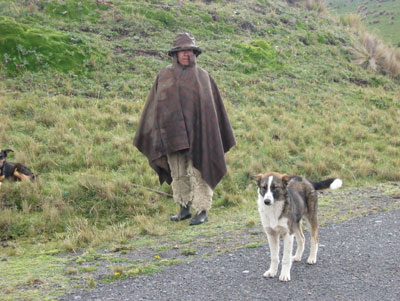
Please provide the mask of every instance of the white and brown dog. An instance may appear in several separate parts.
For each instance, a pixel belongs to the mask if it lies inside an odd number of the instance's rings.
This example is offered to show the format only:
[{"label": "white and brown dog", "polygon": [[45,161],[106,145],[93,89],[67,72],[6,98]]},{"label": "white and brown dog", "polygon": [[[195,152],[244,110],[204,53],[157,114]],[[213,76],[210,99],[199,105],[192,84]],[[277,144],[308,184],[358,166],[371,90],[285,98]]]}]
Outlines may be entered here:
[{"label": "white and brown dog", "polygon": [[[280,237],[282,237],[284,242],[284,246],[281,272],[279,278],[282,281],[289,281],[292,261],[300,261],[304,250],[305,240],[301,224],[301,220],[304,215],[309,224],[311,229],[311,245],[310,254],[307,260],[308,264],[315,264],[317,259],[318,241],[317,202],[318,198],[316,190],[329,189],[336,189],[342,187],[342,180],[336,178],[332,178],[317,182],[313,182],[298,176],[290,176],[274,172],[270,172],[265,174],[260,174],[255,177],[258,187],[258,209],[260,214],[262,225],[267,235],[271,256],[271,261],[269,269],[264,273],[264,277],[274,277],[277,273],[279,262],[279,245]],[[294,236],[296,236],[297,244],[297,249],[294,257],[292,257],[292,252]]]}]

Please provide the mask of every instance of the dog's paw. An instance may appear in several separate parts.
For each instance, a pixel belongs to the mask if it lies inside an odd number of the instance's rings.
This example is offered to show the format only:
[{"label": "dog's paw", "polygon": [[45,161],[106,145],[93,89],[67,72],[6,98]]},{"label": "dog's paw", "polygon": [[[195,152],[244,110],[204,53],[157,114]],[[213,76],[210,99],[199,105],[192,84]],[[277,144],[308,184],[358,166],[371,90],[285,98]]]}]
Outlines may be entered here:
[{"label": "dog's paw", "polygon": [[263,277],[267,278],[271,278],[275,276],[277,272],[276,270],[272,270],[270,269],[266,271],[263,275]]},{"label": "dog's paw", "polygon": [[279,277],[279,280],[282,281],[290,281],[290,273],[281,273]]},{"label": "dog's paw", "polygon": [[296,262],[301,261],[301,256],[302,258],[301,254],[300,256],[297,255],[292,257],[292,262]]},{"label": "dog's paw", "polygon": [[309,257],[307,260],[307,263],[311,265],[311,264],[315,264],[317,260],[315,259],[317,258],[313,258]]}]

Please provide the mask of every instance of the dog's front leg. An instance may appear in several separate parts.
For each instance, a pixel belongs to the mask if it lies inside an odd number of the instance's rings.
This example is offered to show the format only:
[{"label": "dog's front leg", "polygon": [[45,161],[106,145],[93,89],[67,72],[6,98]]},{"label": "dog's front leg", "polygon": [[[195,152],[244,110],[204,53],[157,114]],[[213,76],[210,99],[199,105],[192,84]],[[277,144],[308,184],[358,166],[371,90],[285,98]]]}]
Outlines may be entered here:
[{"label": "dog's front leg", "polygon": [[270,251],[271,260],[269,269],[265,272],[263,276],[266,277],[274,277],[276,274],[278,269],[279,261],[279,234],[273,232],[267,231],[267,234]]},{"label": "dog's front leg", "polygon": [[290,281],[290,271],[292,263],[292,251],[294,235],[292,234],[287,233],[284,237],[284,246],[282,262],[282,268],[279,280],[284,281]]}]

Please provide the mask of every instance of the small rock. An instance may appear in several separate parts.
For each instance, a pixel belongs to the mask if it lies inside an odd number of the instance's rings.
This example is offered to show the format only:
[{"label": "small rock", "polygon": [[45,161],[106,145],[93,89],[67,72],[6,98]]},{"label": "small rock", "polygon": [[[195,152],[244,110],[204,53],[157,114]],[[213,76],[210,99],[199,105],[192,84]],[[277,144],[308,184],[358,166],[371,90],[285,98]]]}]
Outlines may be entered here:
[{"label": "small rock", "polygon": [[4,257],[0,260],[3,262],[7,261],[7,258]]},{"label": "small rock", "polygon": [[9,246],[8,243],[9,242],[2,242],[1,245],[4,249],[5,248]]},{"label": "small rock", "polygon": [[292,25],[296,24],[297,20],[295,19],[297,18],[291,17],[288,19],[288,23],[291,25]]}]

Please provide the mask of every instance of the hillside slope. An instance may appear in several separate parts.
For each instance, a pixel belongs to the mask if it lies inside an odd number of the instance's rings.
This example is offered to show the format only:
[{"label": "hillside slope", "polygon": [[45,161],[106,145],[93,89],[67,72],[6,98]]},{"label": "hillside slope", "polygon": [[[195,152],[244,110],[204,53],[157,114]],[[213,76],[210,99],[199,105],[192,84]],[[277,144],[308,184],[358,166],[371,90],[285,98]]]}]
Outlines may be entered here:
[{"label": "hillside slope", "polygon": [[[77,236],[80,230],[125,222],[141,227],[147,223],[147,216],[168,216],[174,208],[171,201],[159,202],[159,196],[132,186],[131,182],[169,192],[168,185],[159,186],[157,178],[142,155],[132,147],[132,139],[148,92],[158,71],[170,62],[166,53],[176,32],[188,31],[193,33],[204,52],[199,58],[199,64],[211,73],[219,86],[234,128],[238,144],[227,156],[229,172],[215,191],[214,207],[240,205],[254,197],[254,186],[250,175],[270,169],[317,179],[328,176],[341,176],[346,183],[353,185],[370,181],[396,181],[400,179],[399,96],[399,81],[364,70],[351,62],[347,49],[357,38],[332,18],[319,16],[317,12],[303,10],[279,1],[91,1],[24,1],[12,2],[1,0],[0,31],[5,34],[0,37],[0,95],[3,116],[0,128],[0,144],[2,148],[12,148],[16,154],[10,160],[25,163],[40,175],[37,185],[4,183],[0,192],[1,208],[0,226],[2,238],[43,235],[59,232],[68,244],[84,245],[94,240],[95,234],[82,240]],[[162,229],[149,230],[145,227],[139,231],[162,233]]]},{"label": "hillside slope", "polygon": [[396,0],[384,1],[386,0],[378,1],[356,0],[326,0],[325,2],[328,6],[331,13],[334,14],[343,15],[351,13],[360,15],[364,24],[368,30],[381,38],[386,42],[396,47],[400,47],[400,35],[398,34],[400,30],[400,1]]}]

